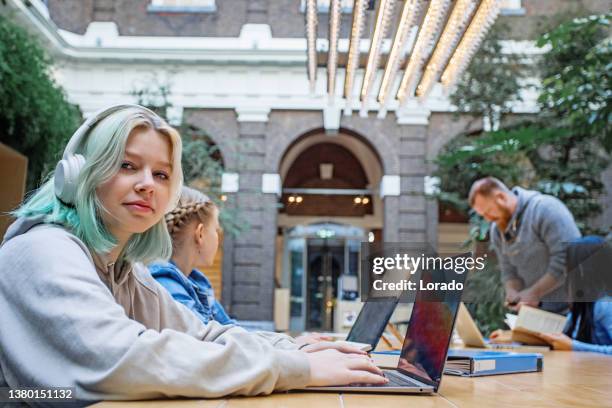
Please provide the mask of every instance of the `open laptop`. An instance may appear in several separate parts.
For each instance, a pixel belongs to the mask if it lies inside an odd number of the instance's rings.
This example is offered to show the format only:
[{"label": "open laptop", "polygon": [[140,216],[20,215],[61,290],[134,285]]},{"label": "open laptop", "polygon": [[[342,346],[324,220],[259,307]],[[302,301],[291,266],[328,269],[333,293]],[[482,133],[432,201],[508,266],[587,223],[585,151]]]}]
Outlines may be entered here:
[{"label": "open laptop", "polygon": [[[413,307],[408,328],[406,333],[397,368],[383,371],[389,382],[383,385],[375,385],[359,384],[343,386],[308,387],[304,389],[311,391],[357,392],[411,394],[429,394],[437,392],[443,375],[444,366],[460,302],[462,290],[458,290],[446,296],[442,301],[425,301],[418,298]],[[459,274],[449,271],[454,275],[454,280],[463,284],[467,273]],[[449,282],[453,277],[448,275],[449,270],[441,273],[444,282]],[[440,281],[440,272],[437,277],[436,281]]]},{"label": "open laptop", "polygon": [[520,352],[527,352],[531,353],[536,352],[545,352],[550,350],[550,347],[546,346],[530,346],[517,343],[499,343],[499,344],[487,342],[478,328],[469,311],[465,305],[461,302],[459,309],[456,326],[457,333],[458,333],[466,347],[482,348],[500,350]]},{"label": "open laptop", "polygon": [[350,343],[361,343],[370,345],[370,349],[364,351],[374,350],[381,337],[390,318],[394,311],[399,300],[397,297],[386,297],[382,298],[371,298],[366,301],[361,310],[346,339]]}]

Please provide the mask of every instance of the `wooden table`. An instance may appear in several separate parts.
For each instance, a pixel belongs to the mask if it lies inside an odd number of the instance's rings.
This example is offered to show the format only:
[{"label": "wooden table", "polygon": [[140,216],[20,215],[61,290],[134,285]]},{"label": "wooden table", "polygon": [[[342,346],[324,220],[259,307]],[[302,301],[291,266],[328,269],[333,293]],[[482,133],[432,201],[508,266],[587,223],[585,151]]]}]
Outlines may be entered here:
[{"label": "wooden table", "polygon": [[444,376],[439,394],[432,396],[420,396],[381,394],[291,392],[258,397],[240,398],[229,398],[213,400],[171,400],[128,402],[102,402],[93,406],[97,408],[130,408],[153,407],[200,408],[257,408],[261,407],[332,408],[370,408],[374,407],[397,408],[408,407],[412,408],[493,407],[523,408],[532,407],[591,407],[595,408],[612,407],[612,356],[592,353],[552,351],[544,355],[544,371],[540,373],[529,373],[472,378]]}]

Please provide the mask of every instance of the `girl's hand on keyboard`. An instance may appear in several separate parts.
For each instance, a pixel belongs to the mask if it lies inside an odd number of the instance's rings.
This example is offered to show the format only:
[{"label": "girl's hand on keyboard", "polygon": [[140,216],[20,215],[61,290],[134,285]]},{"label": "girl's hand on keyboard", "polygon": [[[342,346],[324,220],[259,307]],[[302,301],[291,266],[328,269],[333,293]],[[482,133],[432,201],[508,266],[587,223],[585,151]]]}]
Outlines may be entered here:
[{"label": "girl's hand on keyboard", "polygon": [[334,349],[328,349],[320,351],[312,352],[307,354],[310,365],[310,379],[309,386],[321,386],[344,385],[360,383],[365,384],[384,384],[389,381],[384,377],[381,369],[375,366],[370,358],[364,354],[350,353],[344,353]]}]

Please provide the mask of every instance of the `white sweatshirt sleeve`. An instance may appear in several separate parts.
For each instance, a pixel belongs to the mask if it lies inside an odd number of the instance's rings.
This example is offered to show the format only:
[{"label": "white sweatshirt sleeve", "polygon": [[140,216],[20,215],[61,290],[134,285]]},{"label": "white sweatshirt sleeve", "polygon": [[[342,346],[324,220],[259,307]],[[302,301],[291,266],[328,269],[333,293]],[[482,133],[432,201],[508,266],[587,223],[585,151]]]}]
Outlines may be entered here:
[{"label": "white sweatshirt sleeve", "polygon": [[174,322],[161,330],[148,329],[143,325],[129,318],[98,276],[90,259],[72,236],[58,228],[40,228],[11,239],[0,248],[0,338],[0,366],[7,386],[76,387],[77,398],[84,400],[113,399],[147,399],[168,396],[203,397],[213,398],[228,395],[253,395],[305,386],[309,380],[310,370],[305,352],[277,349],[267,340],[231,326],[192,324],[191,317],[176,304],[166,304],[171,298],[159,297],[162,325],[163,321]]},{"label": "white sweatshirt sleeve", "polygon": [[[179,302],[175,301],[168,291],[155,280],[145,266],[141,264],[137,264],[134,271],[139,281],[145,286],[151,289],[159,300],[159,308],[160,318],[159,329],[168,328],[189,334],[202,340],[208,331],[201,332],[204,325],[190,310]],[[285,334],[266,331],[254,331],[249,333],[267,341],[277,349],[290,350],[297,350],[299,347],[293,338]],[[246,330],[236,325],[221,325],[212,319],[206,326],[223,326],[215,328],[214,332],[221,330],[224,332],[231,331],[234,333],[246,333]]]}]

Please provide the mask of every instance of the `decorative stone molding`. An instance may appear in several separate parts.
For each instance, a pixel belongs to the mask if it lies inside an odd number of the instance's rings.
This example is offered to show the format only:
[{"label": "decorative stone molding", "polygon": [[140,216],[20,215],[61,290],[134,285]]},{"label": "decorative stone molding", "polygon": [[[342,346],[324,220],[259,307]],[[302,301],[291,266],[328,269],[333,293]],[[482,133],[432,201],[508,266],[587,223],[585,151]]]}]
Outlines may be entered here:
[{"label": "decorative stone molding", "polygon": [[237,114],[237,122],[267,122],[268,120],[271,109],[267,107],[258,106],[260,107],[251,106],[253,107],[238,107],[235,109]]},{"label": "decorative stone molding", "polygon": [[399,175],[385,175],[381,178],[380,187],[380,194],[381,198],[388,196],[399,196],[401,192],[401,185],[400,181],[401,179]]},{"label": "decorative stone molding", "polygon": [[239,191],[239,173],[223,173],[221,183],[221,191],[225,193],[234,193]]},{"label": "decorative stone molding", "polygon": [[263,173],[262,176],[262,188],[261,186],[262,193],[277,194],[275,195],[282,196],[282,187],[281,178],[279,174],[273,173]]}]

